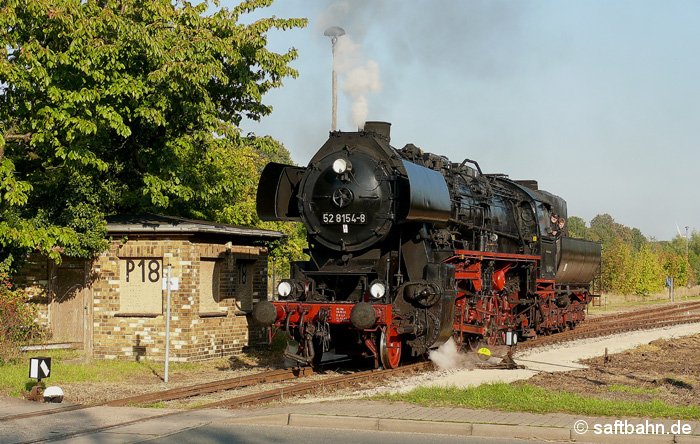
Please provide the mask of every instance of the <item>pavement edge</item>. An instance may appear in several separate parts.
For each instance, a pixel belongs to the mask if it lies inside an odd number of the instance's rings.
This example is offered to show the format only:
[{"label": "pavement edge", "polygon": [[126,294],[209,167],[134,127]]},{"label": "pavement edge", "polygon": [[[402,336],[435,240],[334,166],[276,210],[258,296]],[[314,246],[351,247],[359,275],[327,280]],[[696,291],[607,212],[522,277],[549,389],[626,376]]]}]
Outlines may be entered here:
[{"label": "pavement edge", "polygon": [[605,443],[627,443],[631,442],[640,443],[650,442],[659,443],[700,443],[700,435],[660,435],[656,436],[644,435],[625,436],[621,435],[604,437],[588,434],[579,435],[569,427],[557,427],[488,423],[452,422],[420,420],[309,414],[280,413],[274,414],[234,418],[224,421],[229,424],[246,424],[324,428],[347,429],[411,433],[457,435],[462,436],[495,437],[509,439],[534,439],[563,442],[601,442],[601,437]]}]

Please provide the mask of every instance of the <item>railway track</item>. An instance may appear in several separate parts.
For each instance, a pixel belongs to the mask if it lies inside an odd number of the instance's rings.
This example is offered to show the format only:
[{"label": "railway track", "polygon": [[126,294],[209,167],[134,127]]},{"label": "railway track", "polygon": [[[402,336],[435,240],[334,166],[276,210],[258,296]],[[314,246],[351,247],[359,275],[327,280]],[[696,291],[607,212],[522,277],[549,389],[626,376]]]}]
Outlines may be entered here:
[{"label": "railway track", "polygon": [[294,396],[316,392],[323,389],[334,389],[351,386],[366,382],[375,382],[406,373],[415,373],[431,369],[433,366],[431,362],[420,362],[406,365],[394,369],[370,370],[334,377],[327,379],[300,383],[289,387],[284,387],[215,402],[203,405],[197,408],[219,408],[223,407],[232,408],[281,400]]},{"label": "railway track", "polygon": [[188,386],[112,400],[99,403],[63,406],[51,409],[3,417],[3,421],[43,416],[102,406],[126,406],[145,405],[160,402],[169,401],[247,387],[258,384],[287,381],[311,376],[314,372],[311,367],[303,368],[274,370],[216,381]]},{"label": "railway track", "polygon": [[[424,371],[432,368],[432,362],[420,362],[396,368],[384,370],[369,370],[342,375],[322,380],[306,382],[256,393],[234,397],[225,400],[199,405],[193,409],[165,412],[160,415],[150,416],[103,426],[61,434],[39,439],[27,441],[23,444],[46,442],[66,439],[105,431],[134,424],[144,423],[152,420],[166,417],[180,415],[196,410],[216,408],[232,408],[284,399],[291,396],[297,396],[308,393],[313,393],[323,389],[333,389],[355,385],[367,382],[375,382],[399,375]],[[12,417],[3,417],[3,421],[23,419],[44,414],[65,412],[82,408],[89,408],[118,404],[123,406],[127,399],[147,399],[143,397],[133,397],[101,404],[85,406],[68,406],[74,408],[66,409],[56,409],[49,412],[45,411],[34,415],[16,415]],[[165,391],[161,396],[165,398],[176,395],[174,391]],[[182,388],[182,393],[187,392],[186,388]]]},{"label": "railway track", "polygon": [[[314,374],[313,368],[301,368],[276,370],[217,381],[122,398],[93,404],[73,405],[3,417],[2,421],[17,420],[57,414],[103,406],[136,406],[195,397],[217,392],[229,391],[260,384],[295,381]],[[359,383],[385,379],[399,374],[414,373],[432,368],[431,362],[420,362],[389,370],[368,370],[307,382],[297,383],[259,392],[231,397],[213,402],[202,403],[189,410],[197,410],[211,408],[235,407],[265,403],[322,390],[354,385]]]},{"label": "railway track", "polygon": [[518,344],[517,350],[524,350],[576,340],[592,338],[627,332],[657,328],[690,323],[700,322],[700,302],[683,303],[641,310],[629,313],[609,315],[587,320],[572,330],[568,330],[548,336],[541,336]]},{"label": "railway track", "polygon": [[[292,383],[276,388],[254,393],[228,397],[222,400],[200,403],[193,409],[220,408],[233,408],[287,399],[291,397],[327,389],[332,389],[385,379],[400,374],[421,372],[433,367],[431,362],[421,362],[389,370],[368,370],[306,382],[300,380],[314,374],[312,368],[276,370],[173,389],[123,398],[89,405],[73,405],[46,410],[3,417],[3,421],[23,419],[103,406],[136,406],[176,400],[239,389],[265,383]],[[543,336],[520,343],[516,349],[520,351],[570,341],[596,337],[637,330],[663,327],[687,323],[700,322],[700,301],[646,309],[625,313],[602,316],[584,321],[575,329],[562,332],[549,336]]]},{"label": "railway track", "polygon": [[310,376],[314,374],[313,368],[308,367],[303,368],[287,369],[276,370],[217,381],[140,395],[106,402],[101,405],[115,406],[140,405],[181,399],[218,392],[237,389],[259,384],[277,382],[288,381]]},{"label": "railway track", "polygon": [[612,322],[618,320],[628,320],[643,317],[652,314],[688,311],[700,310],[700,300],[691,302],[667,304],[660,307],[655,307],[619,313],[598,316],[598,317],[586,319],[586,321],[581,325],[591,325],[606,322]]}]

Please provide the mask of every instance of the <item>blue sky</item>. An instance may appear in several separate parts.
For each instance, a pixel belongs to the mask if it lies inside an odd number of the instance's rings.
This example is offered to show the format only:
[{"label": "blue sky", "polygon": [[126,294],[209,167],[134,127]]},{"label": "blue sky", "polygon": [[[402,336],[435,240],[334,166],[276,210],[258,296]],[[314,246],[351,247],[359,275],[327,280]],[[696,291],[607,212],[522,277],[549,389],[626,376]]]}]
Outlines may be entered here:
[{"label": "blue sky", "polygon": [[[399,149],[409,142],[458,162],[467,157],[477,160],[485,172],[504,173],[515,179],[537,179],[541,187],[568,200],[569,213],[590,221],[596,214],[609,213],[620,223],[641,229],[644,234],[662,240],[676,236],[677,226],[700,230],[700,184],[700,1],[505,1],[349,0],[345,1],[280,0],[245,20],[266,16],[310,18],[306,29],[269,33],[270,48],[281,51],[294,46],[300,54],[294,65],[300,72],[299,79],[287,79],[284,87],[268,94],[265,99],[275,110],[261,122],[244,122],[244,130],[270,135],[284,143],[297,163],[304,165],[326,139],[330,125],[330,98],[331,45],[322,32],[328,24],[341,26],[361,49],[365,61],[372,60],[378,65],[382,89],[368,95],[368,119],[392,122],[392,144]],[[339,127],[343,130],[355,130],[350,114],[351,99],[339,94]]]}]

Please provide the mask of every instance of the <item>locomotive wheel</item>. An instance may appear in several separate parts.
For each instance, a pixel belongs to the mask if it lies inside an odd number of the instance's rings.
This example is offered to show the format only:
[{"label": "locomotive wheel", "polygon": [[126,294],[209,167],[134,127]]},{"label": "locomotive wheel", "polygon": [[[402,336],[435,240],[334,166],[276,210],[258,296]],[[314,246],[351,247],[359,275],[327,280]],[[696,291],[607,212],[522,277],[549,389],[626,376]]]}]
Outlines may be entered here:
[{"label": "locomotive wheel", "polygon": [[500,332],[498,329],[497,323],[495,319],[491,318],[488,322],[488,324],[485,335],[484,340],[488,346],[492,347],[498,345],[500,338]]},{"label": "locomotive wheel", "polygon": [[468,350],[472,352],[477,352],[478,349],[484,346],[485,343],[481,337],[475,336],[470,335],[465,341],[468,346]]},{"label": "locomotive wheel", "polygon": [[379,347],[379,353],[382,364],[385,369],[390,369],[397,368],[400,362],[401,356],[402,345],[400,337],[392,326],[389,326],[382,330]]}]

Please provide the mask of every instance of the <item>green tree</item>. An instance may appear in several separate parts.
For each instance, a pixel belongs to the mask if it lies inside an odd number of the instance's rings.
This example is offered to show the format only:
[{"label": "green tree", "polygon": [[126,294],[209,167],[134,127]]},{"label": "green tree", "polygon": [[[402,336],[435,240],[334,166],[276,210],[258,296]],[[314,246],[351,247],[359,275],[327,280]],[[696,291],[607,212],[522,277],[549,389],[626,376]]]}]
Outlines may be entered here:
[{"label": "green tree", "polygon": [[567,225],[568,235],[575,238],[588,239],[589,234],[588,232],[588,228],[585,221],[581,218],[576,216],[572,216],[568,218]]},{"label": "green tree", "polygon": [[105,217],[114,213],[150,211],[236,223],[256,223],[253,200],[257,174],[266,157],[285,152],[269,140],[241,135],[238,126],[243,118],[259,119],[272,111],[262,100],[264,93],[281,86],[284,78],[298,75],[290,65],[298,53],[293,48],[281,54],[267,50],[267,32],[273,29],[285,30],[305,26],[305,19],[262,18],[249,24],[240,23],[241,17],[269,4],[273,0],[249,0],[231,9],[221,8],[210,14],[208,1],[195,5],[182,1],[158,0],[5,0],[0,7],[0,248],[0,260],[5,266],[28,251],[38,250],[56,259],[63,253],[87,258],[105,247]]},{"label": "green tree", "polygon": [[617,224],[611,215],[607,214],[601,214],[603,215],[598,215],[593,218],[590,223],[589,233],[592,240],[600,242],[605,246],[610,244],[617,236]]},{"label": "green tree", "polygon": [[633,262],[634,291],[636,294],[644,296],[659,292],[663,289],[665,273],[662,266],[659,261],[657,256],[652,250],[650,245],[646,244],[635,254]]},{"label": "green tree", "polygon": [[20,290],[14,290],[6,273],[0,272],[0,319],[3,319],[0,323],[0,365],[19,357],[20,345],[34,339],[41,338],[42,334],[41,328],[34,322],[38,311],[35,305],[27,304],[28,296]]},{"label": "green tree", "polygon": [[688,241],[688,254],[689,276],[690,285],[700,283],[700,232],[696,231],[693,231]]},{"label": "green tree", "polygon": [[631,294],[634,290],[635,284],[633,272],[634,262],[632,248],[620,238],[613,238],[608,245],[604,245],[603,249],[602,258],[603,267],[602,272],[602,282],[604,290],[622,294]]},{"label": "green tree", "polygon": [[658,254],[662,265],[666,275],[674,279],[674,285],[679,286],[683,286],[690,283],[692,272],[690,268],[689,263],[686,259],[686,247],[687,245],[685,237],[679,236],[674,237],[671,241],[665,241],[657,242]]}]

